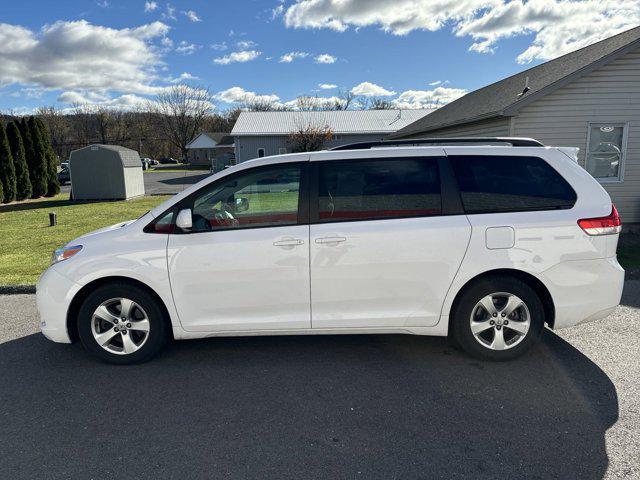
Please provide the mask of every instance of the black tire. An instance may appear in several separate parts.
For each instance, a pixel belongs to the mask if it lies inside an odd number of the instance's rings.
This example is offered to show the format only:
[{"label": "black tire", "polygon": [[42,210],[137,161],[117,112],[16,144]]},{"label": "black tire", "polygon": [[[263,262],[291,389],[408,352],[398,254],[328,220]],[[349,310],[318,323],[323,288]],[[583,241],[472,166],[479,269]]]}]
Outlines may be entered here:
[{"label": "black tire", "polygon": [[[161,351],[170,337],[170,326],[162,308],[158,303],[158,299],[144,289],[131,284],[123,283],[111,283],[99,287],[86,298],[79,311],[78,318],[78,333],[82,344],[87,351],[98,358],[109,363],[123,365],[141,363],[148,361]],[[94,312],[106,300],[121,298],[130,299],[142,308],[148,320],[149,326],[148,337],[135,352],[126,354],[111,353],[98,344],[92,331],[92,320]]]},{"label": "black tire", "polygon": [[[505,361],[514,359],[521,356],[531,349],[541,338],[545,320],[543,304],[537,293],[526,283],[514,277],[508,276],[496,276],[482,279],[475,282],[466,289],[456,303],[454,308],[451,326],[454,338],[464,351],[479,359],[497,361]],[[479,301],[485,297],[497,292],[502,292],[512,294],[520,298],[524,303],[529,311],[530,323],[529,329],[521,340],[511,348],[500,350],[495,350],[486,346],[475,337],[471,330],[471,315]],[[486,336],[495,335],[495,326],[486,332]],[[505,337],[509,328],[502,327]],[[512,331],[507,335],[514,335]]]}]

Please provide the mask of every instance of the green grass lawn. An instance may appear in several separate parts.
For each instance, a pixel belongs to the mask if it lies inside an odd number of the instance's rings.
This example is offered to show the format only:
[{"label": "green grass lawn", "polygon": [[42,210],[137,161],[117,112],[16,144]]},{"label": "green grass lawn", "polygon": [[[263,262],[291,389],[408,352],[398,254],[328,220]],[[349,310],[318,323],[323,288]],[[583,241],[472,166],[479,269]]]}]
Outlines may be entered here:
[{"label": "green grass lawn", "polygon": [[[66,193],[52,198],[35,200],[20,204],[0,206],[0,286],[35,284],[40,274],[49,264],[52,251],[76,237],[94,230],[120,222],[137,218],[169,197],[152,196],[127,201],[105,202],[70,202]],[[58,226],[49,227],[48,213],[55,212],[58,218]]]}]

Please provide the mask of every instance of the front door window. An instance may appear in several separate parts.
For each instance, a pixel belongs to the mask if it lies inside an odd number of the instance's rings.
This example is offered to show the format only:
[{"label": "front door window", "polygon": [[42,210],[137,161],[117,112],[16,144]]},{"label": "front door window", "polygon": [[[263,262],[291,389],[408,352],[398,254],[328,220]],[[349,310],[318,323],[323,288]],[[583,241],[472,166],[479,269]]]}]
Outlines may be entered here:
[{"label": "front door window", "polygon": [[296,225],[298,221],[299,195],[301,168],[297,165],[285,165],[254,170],[216,183],[194,199],[192,208],[193,232],[199,232],[234,229]]}]

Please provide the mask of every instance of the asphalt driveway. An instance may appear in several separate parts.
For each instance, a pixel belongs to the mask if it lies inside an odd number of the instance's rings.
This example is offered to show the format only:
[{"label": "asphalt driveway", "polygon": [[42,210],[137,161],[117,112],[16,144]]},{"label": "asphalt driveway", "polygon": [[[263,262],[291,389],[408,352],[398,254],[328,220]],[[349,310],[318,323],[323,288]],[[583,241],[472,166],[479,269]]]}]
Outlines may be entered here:
[{"label": "asphalt driveway", "polygon": [[[189,186],[196,183],[210,175],[207,171],[194,171],[170,172],[150,172],[144,173],[145,193],[148,195],[172,195],[180,192]],[[70,183],[61,187],[61,191],[65,193],[69,192],[71,188]]]},{"label": "asphalt driveway", "polygon": [[112,367],[90,359],[79,345],[67,346],[50,343],[37,332],[38,319],[32,295],[0,296],[0,478],[176,478],[285,479],[330,478],[563,479],[640,478],[640,281],[628,282],[622,307],[606,320],[555,333],[547,332],[540,347],[521,360],[498,364],[477,361],[446,345],[443,339],[393,335],[226,338],[177,342],[156,360],[140,366]]}]

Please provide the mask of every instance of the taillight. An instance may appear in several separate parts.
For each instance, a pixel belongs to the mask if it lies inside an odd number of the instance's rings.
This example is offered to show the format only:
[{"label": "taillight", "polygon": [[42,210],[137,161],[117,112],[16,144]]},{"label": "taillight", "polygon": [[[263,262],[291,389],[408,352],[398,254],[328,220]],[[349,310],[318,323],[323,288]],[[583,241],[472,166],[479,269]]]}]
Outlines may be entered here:
[{"label": "taillight", "polygon": [[620,233],[622,227],[621,220],[615,205],[612,204],[612,211],[609,216],[596,218],[582,219],[578,221],[578,225],[589,235],[595,236],[598,235],[607,235]]}]

